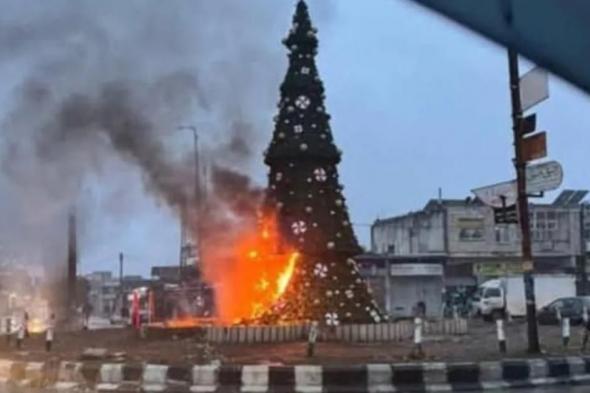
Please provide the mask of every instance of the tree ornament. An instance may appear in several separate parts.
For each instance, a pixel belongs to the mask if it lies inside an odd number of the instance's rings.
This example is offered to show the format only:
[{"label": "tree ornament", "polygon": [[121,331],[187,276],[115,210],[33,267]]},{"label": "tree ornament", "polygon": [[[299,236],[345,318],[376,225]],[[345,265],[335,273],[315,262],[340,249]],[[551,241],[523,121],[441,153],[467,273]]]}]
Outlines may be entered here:
[{"label": "tree ornament", "polygon": [[303,234],[307,231],[307,227],[305,222],[303,221],[297,221],[292,223],[291,227],[294,234],[297,235]]},{"label": "tree ornament", "polygon": [[325,264],[321,263],[316,263],[314,270],[314,275],[321,278],[325,278],[327,276],[328,268]]},{"label": "tree ornament", "polygon": [[275,176],[275,179],[277,182],[282,180],[283,176],[282,172],[277,172]]},{"label": "tree ornament", "polygon": [[305,66],[301,68],[301,73],[304,75],[308,75],[310,72],[310,68]]},{"label": "tree ornament", "polygon": [[307,213],[311,213],[313,210],[311,206],[307,206],[305,209],[305,210]]},{"label": "tree ornament", "polygon": [[291,113],[296,109],[292,106],[290,104],[287,108],[287,110],[290,114]]},{"label": "tree ornament", "polygon": [[306,143],[302,143],[300,146],[300,150],[302,151],[306,151],[308,149],[308,145]]},{"label": "tree ornament", "polygon": [[314,170],[314,174],[316,181],[321,182],[325,182],[327,179],[327,175],[326,171],[322,168],[317,168]]},{"label": "tree ornament", "polygon": [[329,249],[333,249],[335,247],[335,243],[332,241],[331,241],[327,243],[327,248]]},{"label": "tree ornament", "polygon": [[328,297],[332,297],[333,295],[333,291],[331,290],[327,290],[326,292],[326,296]]},{"label": "tree ornament", "polygon": [[354,293],[351,289],[347,289],[345,292],[345,296],[349,299],[352,299],[354,297]]},{"label": "tree ornament", "polygon": [[335,312],[329,312],[325,314],[326,324],[329,326],[338,326],[339,324],[338,318],[338,314]]},{"label": "tree ornament", "polygon": [[299,109],[304,110],[308,108],[311,102],[309,98],[308,97],[304,95],[299,95],[301,96],[298,96],[295,102],[295,104]]},{"label": "tree ornament", "polygon": [[278,134],[278,136],[280,139],[284,139],[286,137],[285,133],[281,132]]},{"label": "tree ornament", "polygon": [[303,126],[299,124],[294,126],[294,131],[296,134],[300,134],[303,133]]}]

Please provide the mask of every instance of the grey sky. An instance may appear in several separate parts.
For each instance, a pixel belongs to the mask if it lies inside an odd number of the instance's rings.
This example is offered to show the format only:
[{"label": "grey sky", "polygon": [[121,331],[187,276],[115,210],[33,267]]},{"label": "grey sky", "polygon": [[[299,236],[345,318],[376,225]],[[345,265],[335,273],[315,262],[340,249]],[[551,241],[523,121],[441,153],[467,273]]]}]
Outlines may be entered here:
[{"label": "grey sky", "polygon": [[[444,197],[467,197],[471,188],[510,179],[513,175],[506,51],[460,27],[405,0],[373,0],[367,3],[350,0],[309,0],[312,16],[319,31],[320,46],[318,64],[326,88],[328,112],[332,115],[332,127],[336,141],[344,154],[340,170],[353,222],[369,225],[374,219],[421,208],[442,187]],[[286,70],[286,52],[280,41],[290,26],[294,1],[257,0],[235,9],[240,0],[219,1],[172,1],[164,13],[155,2],[147,3],[153,9],[146,11],[136,2],[127,3],[118,19],[115,5],[98,7],[98,13],[79,11],[88,18],[105,18],[113,37],[132,43],[139,38],[151,42],[136,53],[128,68],[144,75],[168,68],[198,68],[209,95],[204,99],[219,110],[203,110],[202,103],[183,113],[178,123],[196,122],[212,146],[225,136],[215,129],[224,126],[224,117],[235,116],[255,124],[254,155],[244,167],[262,185],[267,171],[262,162],[262,151],[270,138],[280,82]],[[87,174],[77,201],[82,211],[80,250],[83,270],[115,269],[117,253],[122,249],[128,256],[128,273],[148,274],[150,264],[175,264],[178,258],[178,224],[173,212],[144,189],[140,175],[130,162],[114,157],[101,163],[101,171]],[[590,188],[588,174],[589,97],[552,76],[550,83],[551,98],[537,108],[539,126],[549,131],[549,157],[561,161],[565,172],[564,188]],[[51,230],[52,246],[59,245],[60,228],[53,219],[47,229],[30,218],[35,205],[22,203],[18,187],[0,176],[0,214],[13,220],[13,225],[2,225],[2,243],[15,242],[19,231],[32,240],[43,236],[31,227]],[[0,52],[0,108],[10,108],[14,89],[35,59],[25,45],[16,52]],[[0,0],[0,5],[6,3],[16,19],[35,12],[14,5],[27,4],[33,11],[41,2]],[[179,154],[190,153],[190,135],[170,135],[172,147],[178,146]],[[236,92],[238,100],[228,103],[226,92],[247,78],[253,79]],[[134,7],[142,11],[130,35],[122,22],[135,13]],[[368,227],[356,227],[361,243],[368,244]],[[194,26],[207,16],[219,22],[206,24],[206,30]],[[47,47],[60,47],[50,39],[62,39],[62,35],[47,35]],[[165,114],[163,124],[172,128],[171,114]],[[138,29],[151,20],[158,22],[147,30]],[[204,36],[194,37],[195,52],[191,53],[191,34]],[[158,40],[159,35],[166,38],[180,36],[176,41]],[[115,48],[104,53],[121,55]],[[522,63],[522,72],[531,65]],[[65,7],[67,1],[54,2]]]}]

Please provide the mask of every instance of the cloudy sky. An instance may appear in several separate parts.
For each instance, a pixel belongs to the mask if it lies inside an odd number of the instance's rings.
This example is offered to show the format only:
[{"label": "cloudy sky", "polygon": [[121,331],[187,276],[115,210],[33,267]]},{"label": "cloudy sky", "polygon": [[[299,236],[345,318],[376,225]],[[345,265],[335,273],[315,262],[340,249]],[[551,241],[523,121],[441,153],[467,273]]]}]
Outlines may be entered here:
[{"label": "cloudy sky", "polygon": [[[191,153],[191,135],[174,130],[180,124],[196,124],[212,156],[226,141],[237,121],[251,125],[249,157],[227,158],[263,186],[266,171],[260,157],[270,138],[280,83],[286,69],[286,49],[279,43],[290,26],[294,0],[185,0],[156,1],[0,0],[0,142],[2,156],[0,162],[0,255],[4,257],[46,264],[62,262],[65,251],[65,216],[73,204],[79,212],[81,270],[116,269],[118,251],[126,253],[128,273],[148,274],[150,265],[178,263],[178,220],[163,198],[145,185],[145,176],[131,156],[107,152],[100,136],[64,143],[62,134],[52,131],[64,98],[74,93],[91,97],[114,83],[128,85],[168,151],[181,158]],[[445,198],[467,198],[472,188],[510,179],[513,171],[506,50],[406,0],[374,0],[366,3],[350,0],[309,0],[313,20],[319,30],[320,50],[317,61],[325,86],[334,135],[344,155],[340,169],[351,214],[362,243],[369,244],[368,226],[374,219],[420,209],[441,187]],[[549,156],[561,162],[565,170],[564,188],[589,188],[587,148],[590,116],[588,96],[555,77],[550,77],[550,99],[538,107],[538,125],[549,132]],[[532,65],[522,61],[520,70],[525,71]]]}]

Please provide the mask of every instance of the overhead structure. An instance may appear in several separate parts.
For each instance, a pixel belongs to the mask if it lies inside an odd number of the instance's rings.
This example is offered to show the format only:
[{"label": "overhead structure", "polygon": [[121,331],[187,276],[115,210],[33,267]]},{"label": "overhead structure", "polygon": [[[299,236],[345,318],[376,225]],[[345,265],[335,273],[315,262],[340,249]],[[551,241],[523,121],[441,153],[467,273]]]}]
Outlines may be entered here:
[{"label": "overhead structure", "polygon": [[587,92],[590,92],[590,44],[590,24],[587,19],[590,14],[590,0],[568,0],[567,2],[552,0],[521,1],[517,0],[476,1],[470,0],[413,0],[416,2],[442,14],[502,45],[512,48],[535,63],[573,83]]}]

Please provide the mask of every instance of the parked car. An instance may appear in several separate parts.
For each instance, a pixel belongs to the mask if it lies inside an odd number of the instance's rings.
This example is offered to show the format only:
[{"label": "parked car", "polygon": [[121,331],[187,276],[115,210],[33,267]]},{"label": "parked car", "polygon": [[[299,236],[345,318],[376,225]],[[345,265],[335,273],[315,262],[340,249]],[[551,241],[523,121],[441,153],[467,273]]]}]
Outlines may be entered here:
[{"label": "parked car", "polygon": [[585,305],[587,310],[590,310],[590,296],[579,296],[577,297],[567,297],[559,298],[547,305],[541,308],[538,312],[537,317],[539,324],[547,325],[559,323],[557,316],[557,308],[559,308],[562,317],[570,317],[570,324],[579,324],[583,322],[583,310]]}]

